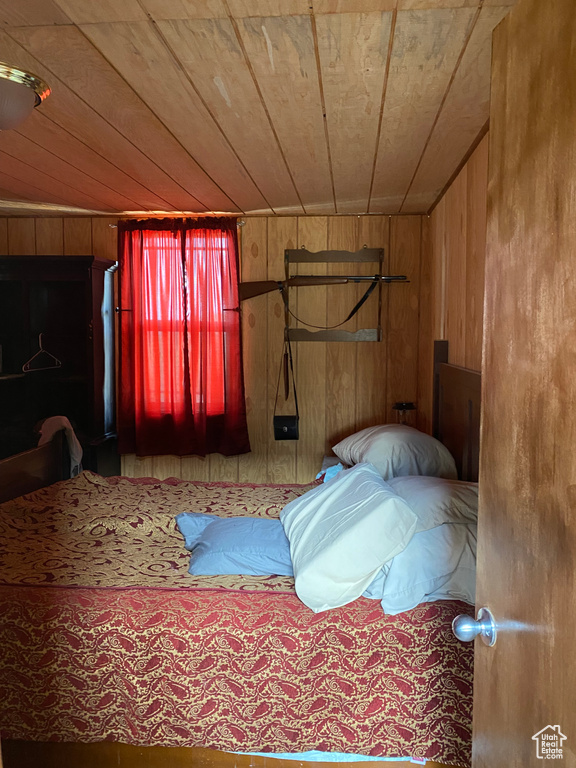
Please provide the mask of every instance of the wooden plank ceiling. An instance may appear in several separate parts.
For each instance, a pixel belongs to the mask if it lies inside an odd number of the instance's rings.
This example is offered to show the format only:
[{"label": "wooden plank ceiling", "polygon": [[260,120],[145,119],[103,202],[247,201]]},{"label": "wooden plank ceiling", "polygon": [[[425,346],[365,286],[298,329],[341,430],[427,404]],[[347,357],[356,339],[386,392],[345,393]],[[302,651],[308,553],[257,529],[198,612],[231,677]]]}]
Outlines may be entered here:
[{"label": "wooden plank ceiling", "polygon": [[430,209],[485,126],[488,118],[491,33],[516,0],[97,0],[0,0],[0,60],[40,76],[52,87],[52,95],[16,130],[0,132],[0,214],[140,215],[169,213],[304,214],[425,213]]}]

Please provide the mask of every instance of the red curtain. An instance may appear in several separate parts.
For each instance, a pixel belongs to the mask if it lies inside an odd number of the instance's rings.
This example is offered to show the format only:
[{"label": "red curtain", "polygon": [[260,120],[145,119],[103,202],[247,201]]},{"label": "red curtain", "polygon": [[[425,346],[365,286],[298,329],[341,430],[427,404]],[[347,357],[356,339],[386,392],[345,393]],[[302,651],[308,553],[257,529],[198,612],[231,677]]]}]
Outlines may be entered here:
[{"label": "red curtain", "polygon": [[120,353],[118,433],[120,452],[140,455],[205,455],[215,451],[228,456],[250,451],[246,420],[241,347],[241,336],[238,294],[238,250],[236,220],[220,218],[134,221],[119,222]]}]

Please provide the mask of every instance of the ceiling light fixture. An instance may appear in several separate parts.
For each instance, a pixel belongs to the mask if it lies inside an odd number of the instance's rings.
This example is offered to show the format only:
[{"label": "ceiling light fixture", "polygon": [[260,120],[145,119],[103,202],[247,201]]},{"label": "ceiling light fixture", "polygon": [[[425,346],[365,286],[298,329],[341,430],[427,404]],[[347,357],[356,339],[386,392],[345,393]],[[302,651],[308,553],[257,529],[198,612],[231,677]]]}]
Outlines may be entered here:
[{"label": "ceiling light fixture", "polygon": [[15,128],[31,114],[34,108],[40,104],[50,95],[51,91],[48,85],[36,76],[4,63],[0,61],[0,130],[6,130]]}]

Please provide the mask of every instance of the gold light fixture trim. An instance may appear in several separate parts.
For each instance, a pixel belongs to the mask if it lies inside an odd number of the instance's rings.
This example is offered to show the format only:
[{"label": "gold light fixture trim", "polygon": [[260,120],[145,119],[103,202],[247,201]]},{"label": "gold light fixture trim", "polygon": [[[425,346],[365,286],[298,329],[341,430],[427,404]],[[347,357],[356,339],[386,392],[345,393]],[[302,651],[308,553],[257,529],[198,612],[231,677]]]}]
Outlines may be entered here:
[{"label": "gold light fixture trim", "polygon": [[32,89],[35,94],[35,106],[39,105],[51,94],[51,89],[42,79],[35,75],[11,66],[0,61],[0,78],[24,85]]}]

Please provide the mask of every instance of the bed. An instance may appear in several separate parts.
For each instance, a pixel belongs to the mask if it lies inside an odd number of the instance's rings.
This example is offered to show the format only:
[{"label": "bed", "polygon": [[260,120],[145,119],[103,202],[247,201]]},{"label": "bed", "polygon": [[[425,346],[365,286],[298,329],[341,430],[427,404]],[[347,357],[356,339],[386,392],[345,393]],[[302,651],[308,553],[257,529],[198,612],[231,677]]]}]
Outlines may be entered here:
[{"label": "bed", "polygon": [[[66,748],[84,756],[81,765],[172,765],[175,754],[179,765],[226,765],[226,754],[249,765],[279,765],[265,755],[291,755],[309,761],[319,752],[387,760],[435,761],[466,768],[471,762],[472,648],[457,641],[451,631],[451,619],[470,607],[454,599],[427,602],[395,615],[385,614],[379,602],[363,596],[337,608],[314,613],[296,595],[292,577],[259,575],[195,576],[187,572],[190,555],[174,522],[178,513],[216,514],[220,517],[278,519],[282,511],[319,487],[320,480],[305,486],[269,486],[101,477],[90,472],[40,488],[35,468],[32,493],[6,502],[0,508],[2,550],[0,584],[0,725],[6,768],[42,760],[44,766],[66,764]],[[53,468],[61,465],[58,443],[53,443],[57,457],[46,461]],[[259,753],[265,756],[238,757],[234,753]]]}]

